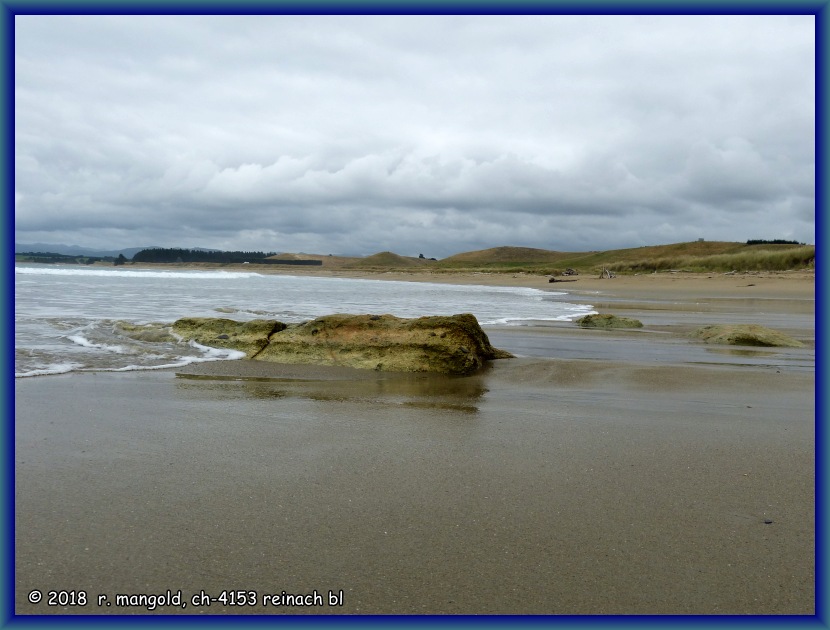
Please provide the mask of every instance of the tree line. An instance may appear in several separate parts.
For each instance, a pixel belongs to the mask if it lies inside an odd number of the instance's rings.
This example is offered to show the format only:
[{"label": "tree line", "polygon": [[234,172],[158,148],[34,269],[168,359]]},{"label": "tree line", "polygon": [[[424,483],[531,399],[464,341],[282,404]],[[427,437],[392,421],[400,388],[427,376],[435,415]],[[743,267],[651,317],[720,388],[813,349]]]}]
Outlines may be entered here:
[{"label": "tree line", "polygon": [[276,253],[233,251],[210,251],[174,248],[152,248],[139,251],[132,258],[133,262],[158,263],[173,263],[180,262],[184,263],[197,262],[226,263],[236,263],[260,261]]},{"label": "tree line", "polygon": [[772,240],[756,239],[747,240],[746,245],[771,244],[792,244],[796,245],[803,244],[795,240],[791,240],[777,239]]},{"label": "tree line", "polygon": [[25,262],[47,264],[53,264],[57,263],[66,264],[81,264],[90,265],[99,262],[110,262],[116,260],[113,256],[95,256],[73,255],[60,254],[51,252],[17,252],[15,255],[15,262]]}]

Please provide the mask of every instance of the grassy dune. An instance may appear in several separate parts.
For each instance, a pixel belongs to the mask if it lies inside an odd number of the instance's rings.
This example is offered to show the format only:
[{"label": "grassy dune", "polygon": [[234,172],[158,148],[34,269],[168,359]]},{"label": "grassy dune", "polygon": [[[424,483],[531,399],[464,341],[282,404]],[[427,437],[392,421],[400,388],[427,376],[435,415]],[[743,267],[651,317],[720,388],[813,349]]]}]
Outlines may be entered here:
[{"label": "grassy dune", "polygon": [[344,268],[350,269],[371,270],[378,270],[405,269],[410,270],[414,268],[421,268],[430,262],[429,260],[402,256],[389,251],[385,251],[363,258],[358,258],[344,265]]},{"label": "grassy dune", "polygon": [[719,272],[738,271],[776,271],[794,269],[813,268],[815,263],[815,246],[803,246],[784,249],[763,249],[753,246],[741,251],[701,256],[686,255],[645,258],[634,261],[619,261],[606,266],[611,270],[625,272],[650,272],[676,269],[688,271],[715,271]]},{"label": "grassy dune", "polygon": [[563,259],[577,254],[532,248],[503,246],[489,249],[460,253],[441,260],[438,266],[445,267],[466,268],[472,266],[527,264],[535,263],[539,264],[556,263]]},{"label": "grassy dune", "polygon": [[343,269],[372,272],[396,271],[401,272],[430,271],[436,273],[473,272],[502,273],[523,273],[545,275],[559,275],[569,267],[583,274],[600,273],[604,268],[617,273],[647,273],[674,270],[694,272],[769,271],[815,268],[815,245],[764,244],[748,245],[744,242],[696,241],[691,242],[602,251],[578,252],[564,252],[534,248],[505,246],[461,253],[439,260],[404,256],[388,251],[361,258],[304,254],[279,254],[277,258],[319,259],[325,269]]},{"label": "grassy dune", "polygon": [[814,266],[815,246],[761,244],[756,246],[733,242],[695,241],[693,242],[614,250],[576,253],[526,248],[503,247],[460,254],[438,261],[435,266],[436,270],[472,270],[496,272],[519,272],[549,274],[559,274],[568,267],[584,273],[598,273],[604,268],[617,272],[651,272],[669,270],[702,271],[767,271],[810,268]]}]

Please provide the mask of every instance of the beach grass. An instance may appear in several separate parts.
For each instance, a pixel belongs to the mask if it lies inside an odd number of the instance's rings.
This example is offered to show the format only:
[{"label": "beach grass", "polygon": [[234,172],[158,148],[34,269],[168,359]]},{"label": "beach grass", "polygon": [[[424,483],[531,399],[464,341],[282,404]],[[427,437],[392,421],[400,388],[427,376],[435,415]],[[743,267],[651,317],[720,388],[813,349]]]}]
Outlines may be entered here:
[{"label": "beach grass", "polygon": [[607,265],[608,270],[623,272],[650,272],[670,270],[680,270],[696,272],[712,271],[717,272],[742,271],[780,271],[792,269],[815,268],[815,245],[779,249],[760,249],[749,247],[744,250],[732,253],[725,253],[703,256],[671,256],[618,262]]},{"label": "beach grass", "polygon": [[562,252],[522,247],[500,247],[458,254],[438,261],[409,259],[386,252],[368,257],[348,266],[352,268],[403,271],[427,270],[437,273],[471,272],[478,273],[523,273],[537,275],[560,275],[569,268],[585,273],[599,273],[604,269],[622,273],[629,273],[677,270],[697,272],[762,271],[780,271],[796,269],[815,268],[815,246],[794,244],[755,244],[714,241],[695,241],[691,242],[602,251],[580,252]]}]

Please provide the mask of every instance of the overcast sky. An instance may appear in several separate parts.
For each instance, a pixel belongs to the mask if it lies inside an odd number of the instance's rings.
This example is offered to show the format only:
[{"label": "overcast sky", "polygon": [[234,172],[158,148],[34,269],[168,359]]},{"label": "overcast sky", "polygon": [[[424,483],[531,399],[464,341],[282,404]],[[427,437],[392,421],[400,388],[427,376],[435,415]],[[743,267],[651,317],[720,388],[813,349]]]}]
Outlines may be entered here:
[{"label": "overcast sky", "polygon": [[113,249],[147,245],[363,255],[384,251],[439,258],[464,251],[510,244],[566,251],[598,250],[694,240],[792,239],[815,243],[815,18],[811,16],[16,16],[15,21],[15,240]]}]

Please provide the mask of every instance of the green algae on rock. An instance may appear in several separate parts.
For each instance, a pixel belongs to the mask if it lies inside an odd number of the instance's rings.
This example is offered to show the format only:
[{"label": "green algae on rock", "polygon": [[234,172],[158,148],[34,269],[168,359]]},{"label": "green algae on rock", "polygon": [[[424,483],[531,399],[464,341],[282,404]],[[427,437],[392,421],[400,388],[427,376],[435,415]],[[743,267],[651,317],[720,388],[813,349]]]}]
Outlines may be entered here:
[{"label": "green algae on rock", "polygon": [[212,347],[235,349],[246,353],[246,358],[253,358],[268,345],[269,339],[272,334],[286,328],[284,323],[273,320],[258,319],[245,322],[240,322],[224,318],[182,318],[173,323],[172,332],[187,341],[194,341],[200,344]]},{"label": "green algae on rock", "polygon": [[410,319],[399,318],[391,315],[366,315],[332,314],[292,327],[272,336],[268,345],[256,358],[262,360],[284,363],[309,363],[325,365],[339,365],[367,369],[404,372],[433,372],[462,375],[470,374],[481,368],[487,360],[513,356],[492,346],[473,315],[433,316]]},{"label": "green algae on rock", "polygon": [[734,345],[770,347],[804,347],[803,343],[778,331],[760,325],[750,324],[724,324],[706,326],[698,329],[690,334],[694,337],[700,339],[707,343]]},{"label": "green algae on rock", "polygon": [[617,316],[609,314],[594,314],[584,316],[574,321],[584,328],[616,329],[621,328],[640,328],[644,325],[639,320],[631,318]]},{"label": "green algae on rock", "polygon": [[154,343],[175,342],[178,340],[170,332],[170,325],[165,323],[156,322],[140,324],[117,320],[113,324],[114,329],[120,334],[124,336],[137,341]]},{"label": "green algae on rock", "polygon": [[280,363],[330,365],[398,372],[431,372],[459,375],[471,374],[481,368],[487,360],[513,357],[510,353],[492,347],[487,336],[473,315],[433,316],[410,319],[399,318],[391,315],[367,315],[333,314],[300,324],[287,325],[273,320],[257,320],[242,322],[221,318],[188,318],[177,320],[172,327],[174,333],[187,340],[193,340],[204,345],[241,350],[250,359]]}]

